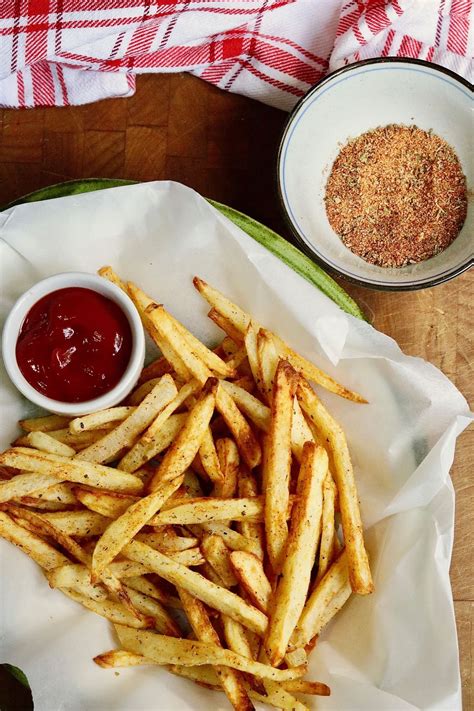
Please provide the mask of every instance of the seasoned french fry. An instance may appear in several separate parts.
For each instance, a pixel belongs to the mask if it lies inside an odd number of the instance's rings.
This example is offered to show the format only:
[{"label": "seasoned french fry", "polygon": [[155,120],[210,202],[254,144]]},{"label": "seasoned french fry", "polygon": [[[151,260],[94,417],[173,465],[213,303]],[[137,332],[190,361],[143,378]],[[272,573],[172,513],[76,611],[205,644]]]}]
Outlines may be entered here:
[{"label": "seasoned french fry", "polygon": [[[264,556],[264,545],[263,526],[259,523],[254,522],[243,519],[237,523],[237,530],[248,539],[253,540],[258,551],[257,556],[262,560]],[[238,491],[239,497],[245,498],[258,496],[258,488],[256,480],[253,473],[241,467],[238,482]]]},{"label": "seasoned french fry", "polygon": [[164,526],[153,533],[139,533],[135,538],[160,551],[167,554],[171,554],[193,548],[198,545],[198,539],[195,537],[183,537],[176,534],[173,528]]},{"label": "seasoned french fry", "polygon": [[[159,413],[141,437],[130,450],[121,460],[119,464],[119,468],[131,472],[137,469],[150,459],[157,454],[157,442],[167,441],[166,434],[170,429],[168,423],[174,411],[180,407],[188,398],[200,388],[198,381],[193,380],[182,387],[176,395]],[[177,428],[172,426],[171,430],[173,431]]]},{"label": "seasoned french fry", "polygon": [[217,497],[227,498],[231,498],[236,495],[240,460],[238,450],[234,441],[228,438],[222,438],[217,440],[216,445],[217,454],[222,475],[222,479],[214,484],[213,495]]},{"label": "seasoned french fry", "polygon": [[315,630],[319,630],[321,625],[320,620],[323,616],[328,605],[338,592],[346,585],[348,578],[348,558],[346,548],[331,566],[325,575],[313,591],[305,604],[304,608],[290,642],[293,648],[306,646],[317,633]]},{"label": "seasoned french fry", "polygon": [[247,538],[238,532],[218,522],[209,522],[201,525],[201,527],[205,532],[214,533],[221,536],[230,550],[246,551],[252,553],[258,557],[260,552],[260,545],[254,540]]},{"label": "seasoned french fry", "polygon": [[323,629],[333,618],[339,611],[350,597],[352,593],[351,585],[348,579],[330,601],[318,617],[314,625],[314,629],[317,630],[316,635],[319,635]]},{"label": "seasoned french fry", "polygon": [[167,554],[172,560],[181,564],[188,567],[201,566],[205,561],[200,548],[192,548],[181,551],[173,552]]},{"label": "seasoned french fry", "polygon": [[275,374],[273,390],[271,411],[272,415],[268,444],[268,459],[265,465],[265,527],[268,553],[273,571],[278,574],[281,566],[281,560],[288,533],[287,520],[286,514],[289,500],[289,485],[291,466],[291,432],[293,412],[293,400],[297,383],[297,378],[293,370],[286,361],[280,361]]},{"label": "seasoned french fry", "polygon": [[210,479],[217,486],[222,484],[224,478],[219,461],[218,455],[211,430],[208,426],[203,436],[199,450],[199,456],[203,469]]},{"label": "seasoned french fry", "polygon": [[[71,447],[77,452],[89,446],[100,439],[111,429],[112,425],[108,425],[99,430],[94,430],[73,434],[67,429],[50,430],[47,434],[59,442],[61,442]],[[23,435],[13,442],[13,446],[31,446],[27,435]]]},{"label": "seasoned french fry", "polygon": [[131,496],[115,492],[108,492],[95,489],[87,489],[77,486],[73,490],[79,501],[88,509],[109,518],[116,518],[124,513],[128,507],[140,499],[135,496]]},{"label": "seasoned french fry", "polygon": [[298,385],[298,398],[302,407],[327,442],[334,464],[334,469],[333,473],[338,492],[344,538],[347,550],[348,564],[352,590],[359,594],[370,594],[374,588],[367,553],[364,545],[362,524],[355,479],[346,438],[342,429],[330,415],[310,386],[304,379],[300,377]]},{"label": "seasoned french fry", "polygon": [[101,584],[92,584],[90,581],[90,573],[87,567],[82,564],[76,564],[72,565],[64,565],[50,570],[45,574],[51,588],[68,588],[94,600],[107,600],[108,596],[107,592]]},{"label": "seasoned french fry", "polygon": [[133,541],[124,548],[123,553],[132,560],[142,563],[166,580],[177,586],[185,589],[203,602],[228,615],[260,634],[264,634],[267,624],[267,619],[260,611],[245,602],[235,594],[212,583],[198,573],[189,569],[157,551],[137,541]]},{"label": "seasoned french fry", "polygon": [[155,620],[150,617],[137,618],[120,603],[110,600],[96,600],[79,593],[72,589],[64,588],[60,588],[64,594],[93,612],[109,620],[115,624],[121,624],[125,625],[129,628],[145,629],[155,626]]},{"label": "seasoned french fry", "polygon": [[298,462],[301,463],[303,454],[303,448],[306,441],[314,442],[314,438],[311,430],[302,412],[296,395],[293,399],[293,414],[291,434],[291,442],[292,452]]},{"label": "seasoned french fry", "polygon": [[188,417],[187,413],[173,414],[164,422],[159,431],[155,433],[148,439],[138,441],[121,460],[119,468],[124,471],[133,470],[134,475],[138,475],[138,469],[169,447],[172,443]]},{"label": "seasoned french fry", "polygon": [[153,618],[155,629],[164,634],[176,637],[181,636],[181,631],[171,616],[159,602],[146,594],[135,589],[127,584],[125,589],[133,604],[138,610],[146,616]]},{"label": "seasoned french fry", "polygon": [[235,382],[221,381],[220,385],[232,398],[239,409],[260,429],[264,431],[268,431],[270,424],[270,409],[254,396]]},{"label": "seasoned french fry", "polygon": [[195,353],[189,345],[187,340],[176,326],[172,319],[163,306],[152,302],[147,308],[145,312],[155,330],[169,345],[180,357],[189,373],[203,385],[212,375],[211,371],[207,366]]},{"label": "seasoned french fry", "polygon": [[140,384],[130,395],[127,400],[130,407],[134,407],[140,404],[147,395],[152,391],[155,386],[159,381],[161,376],[160,377],[152,378]]},{"label": "seasoned french fry", "polygon": [[[167,607],[180,608],[181,606],[179,599],[170,595],[142,575],[126,577],[126,581],[127,589],[131,588],[148,596],[157,600]],[[112,564],[111,568],[115,565],[120,565],[118,564]]]},{"label": "seasoned french fry", "polygon": [[126,285],[122,279],[118,276],[111,266],[102,266],[98,271],[98,275],[106,279],[122,290],[127,293]]},{"label": "seasoned french fry", "polygon": [[216,403],[217,380],[211,378],[194,406],[191,410],[182,428],[166,454],[160,466],[150,481],[149,487],[152,492],[161,483],[182,475],[191,464],[198,451],[211,419]]},{"label": "seasoned french fry", "polygon": [[220,328],[226,333],[228,338],[235,343],[237,346],[244,341],[242,332],[235,328],[230,320],[225,318],[218,310],[212,308],[208,313],[208,317]]},{"label": "seasoned french fry", "polygon": [[177,394],[177,389],[171,376],[167,374],[162,377],[158,383],[129,416],[100,440],[78,454],[75,459],[100,463],[109,460],[118,454],[123,448],[132,446],[136,437],[148,427],[156,416]]},{"label": "seasoned french fry", "polygon": [[205,664],[229,666],[240,671],[277,681],[283,681],[299,678],[304,674],[305,668],[281,669],[275,669],[270,666],[253,661],[210,643],[164,636],[140,630],[135,630],[121,624],[116,624],[115,628],[121,644],[125,649],[138,654],[142,654],[151,659],[157,664],[174,664],[179,663],[186,666],[199,666]]},{"label": "seasoned french fry", "polygon": [[[198,640],[220,647],[221,645],[219,637],[212,625],[204,605],[182,588],[178,588],[178,593],[182,602],[184,611]],[[244,686],[243,679],[237,671],[228,667],[218,665],[214,667],[217,676],[230,702],[237,711],[241,711],[254,709],[253,705],[250,701]]]},{"label": "seasoned french fry", "polygon": [[235,499],[209,498],[200,499],[187,503],[175,505],[171,502],[172,507],[160,512],[150,523],[150,525],[161,525],[170,524],[181,525],[200,524],[215,521],[236,521],[241,520],[262,521],[264,508],[263,497]]},{"label": "seasoned french fry", "polygon": [[69,431],[74,434],[86,431],[101,429],[105,425],[122,421],[128,417],[134,412],[134,408],[129,406],[121,406],[119,407],[114,407],[84,416],[73,419],[69,424]]},{"label": "seasoned french fry", "polygon": [[336,486],[329,472],[323,485],[322,531],[320,544],[318,569],[316,579],[316,584],[320,581],[325,574],[333,559],[334,555],[335,525],[335,504]]},{"label": "seasoned french fry", "polygon": [[153,516],[162,505],[180,486],[181,480],[179,476],[171,481],[165,481],[148,496],[134,503],[118,518],[111,522],[97,543],[92,558],[91,578],[93,582],[97,581],[105,568],[120,552],[123,548]]},{"label": "seasoned french fry", "polygon": [[5,481],[0,482],[0,503],[8,502],[13,499],[17,499],[41,491],[57,484],[60,480],[57,476],[49,474],[27,473],[22,474],[18,474],[10,479]]},{"label": "seasoned french fry", "polygon": [[273,339],[273,335],[270,331],[261,328],[258,332],[256,342],[257,367],[261,380],[261,387],[267,402],[271,402],[273,383],[274,378],[279,359],[278,353]]},{"label": "seasoned french fry", "polygon": [[105,669],[126,667],[144,665],[154,665],[153,661],[139,654],[135,654],[121,649],[117,649],[96,656],[92,659],[97,665]]},{"label": "seasoned french fry", "polygon": [[216,407],[224,419],[234,438],[240,454],[247,465],[251,470],[261,462],[261,452],[259,444],[249,425],[234,402],[232,398],[220,384],[217,390]]},{"label": "seasoned french fry", "polygon": [[267,578],[261,560],[256,556],[251,553],[243,551],[235,551],[230,554],[230,562],[235,574],[248,596],[253,605],[266,614],[268,613],[272,591],[270,583]]},{"label": "seasoned french fry", "polygon": [[26,438],[28,445],[41,451],[67,457],[73,457],[76,453],[75,449],[63,443],[58,441],[47,433],[39,431],[29,432]]},{"label": "seasoned french fry", "polygon": [[223,538],[216,534],[209,534],[204,536],[201,542],[201,549],[205,558],[221,579],[226,587],[232,587],[237,585],[237,580],[230,565],[229,552],[224,542]]},{"label": "seasoned french fry", "polygon": [[264,644],[270,663],[274,666],[278,666],[284,658],[289,640],[303,609],[309,587],[311,572],[314,562],[321,531],[322,501],[322,486],[327,474],[328,460],[325,450],[308,441],[304,446],[302,462],[298,482],[297,494],[298,498],[294,507],[279,580],[272,603],[267,635]]},{"label": "seasoned french fry", "polygon": [[75,506],[79,504],[79,502],[72,490],[74,485],[70,483],[64,482],[36,491],[34,497],[25,496],[18,499],[22,503],[27,503],[31,502],[33,498],[37,501],[56,503],[60,504],[63,506]]},{"label": "seasoned french fry", "polygon": [[212,308],[216,310],[225,319],[231,323],[236,331],[244,335],[251,320],[250,316],[239,307],[231,302],[224,295],[196,275],[193,279],[193,283],[195,287]]},{"label": "seasoned french fry", "polygon": [[59,415],[49,415],[40,417],[20,420],[19,424],[22,429],[27,432],[32,432],[36,431],[47,432],[54,430],[60,429],[64,427],[68,427],[71,418]]},{"label": "seasoned french fry", "polygon": [[[86,461],[81,461],[26,448],[17,447],[5,451],[0,456],[0,464],[41,474],[53,475],[57,478],[55,482],[50,480],[51,485],[65,480],[106,489],[138,493],[143,489],[143,483],[138,477],[106,466]],[[43,483],[41,489],[48,485]]]},{"label": "seasoned french fry", "polygon": [[70,536],[84,537],[91,536],[101,535],[110,523],[110,519],[104,517],[94,512],[85,510],[78,511],[63,511],[43,513],[39,514],[40,517],[51,523],[62,532]]},{"label": "seasoned french fry", "polygon": [[4,512],[0,512],[0,536],[20,548],[40,566],[46,570],[51,570],[55,568],[69,563],[70,562],[65,556],[44,540],[30,531],[25,529]]},{"label": "seasoned french fry", "polygon": [[250,322],[245,333],[245,338],[244,342],[249,363],[253,378],[261,395],[265,395],[265,386],[262,379],[262,375],[258,358],[257,341],[257,332],[258,330],[252,322]]}]

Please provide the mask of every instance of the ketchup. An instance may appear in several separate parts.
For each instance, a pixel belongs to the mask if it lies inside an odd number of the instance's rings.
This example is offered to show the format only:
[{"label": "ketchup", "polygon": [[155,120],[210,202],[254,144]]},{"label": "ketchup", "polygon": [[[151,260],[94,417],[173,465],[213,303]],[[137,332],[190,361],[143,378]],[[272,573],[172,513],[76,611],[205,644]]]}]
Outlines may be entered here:
[{"label": "ketchup", "polygon": [[86,288],[73,287],[57,290],[43,297],[30,309],[21,327],[16,346],[17,363],[24,377],[38,392],[50,398],[64,402],[82,402],[93,399],[112,389],[119,381],[126,369],[131,355],[132,335],[128,320],[118,305],[103,295]]}]

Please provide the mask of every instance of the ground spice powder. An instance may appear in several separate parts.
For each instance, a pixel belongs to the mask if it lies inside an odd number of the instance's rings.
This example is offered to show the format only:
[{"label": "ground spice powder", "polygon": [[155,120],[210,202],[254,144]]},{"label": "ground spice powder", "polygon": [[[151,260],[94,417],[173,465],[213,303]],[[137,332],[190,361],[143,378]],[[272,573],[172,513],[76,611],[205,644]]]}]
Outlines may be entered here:
[{"label": "ground spice powder", "polygon": [[400,267],[427,259],[447,248],[457,236],[465,220],[467,209],[467,197],[466,180],[455,152],[445,141],[430,131],[425,131],[415,126],[389,125],[365,133],[347,143],[338,154],[327,182],[325,198],[327,217],[332,227],[350,250],[370,263],[384,267]]}]

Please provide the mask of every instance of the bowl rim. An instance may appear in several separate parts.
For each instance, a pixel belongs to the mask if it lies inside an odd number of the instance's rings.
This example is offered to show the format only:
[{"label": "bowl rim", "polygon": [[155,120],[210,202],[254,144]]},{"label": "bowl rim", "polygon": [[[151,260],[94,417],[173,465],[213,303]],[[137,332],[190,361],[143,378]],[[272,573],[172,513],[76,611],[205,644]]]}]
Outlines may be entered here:
[{"label": "bowl rim", "polygon": [[[14,387],[31,402],[47,411],[62,415],[76,417],[114,406],[128,395],[135,385],[143,366],[145,355],[145,337],[139,313],[130,297],[117,286],[104,278],[89,272],[70,271],[53,274],[34,283],[15,300],[4,322],[2,338],[2,353],[5,370]],[[113,301],[118,305],[127,319],[132,333],[132,348],[129,360],[121,378],[113,388],[95,398],[84,401],[71,403],[50,398],[34,388],[26,379],[18,366],[15,351],[19,329],[28,312],[43,296],[58,290],[75,286],[92,290]]]},{"label": "bowl rim", "polygon": [[286,208],[281,185],[280,171],[283,149],[287,135],[296,116],[308,99],[337,77],[365,66],[381,64],[408,64],[424,67],[448,76],[453,80],[473,92],[473,86],[468,80],[449,69],[426,60],[404,57],[376,57],[355,62],[339,68],[324,76],[301,97],[289,113],[281,132],[276,159],[275,182],[280,211],[286,224],[301,250],[314,261],[334,276],[341,278],[350,283],[377,291],[413,291],[433,287],[449,281],[466,271],[474,265],[474,256],[468,257],[466,261],[446,273],[431,278],[424,282],[401,284],[395,282],[388,284],[379,284],[346,274],[327,262],[321,255],[314,252],[301,236],[290,217]]}]

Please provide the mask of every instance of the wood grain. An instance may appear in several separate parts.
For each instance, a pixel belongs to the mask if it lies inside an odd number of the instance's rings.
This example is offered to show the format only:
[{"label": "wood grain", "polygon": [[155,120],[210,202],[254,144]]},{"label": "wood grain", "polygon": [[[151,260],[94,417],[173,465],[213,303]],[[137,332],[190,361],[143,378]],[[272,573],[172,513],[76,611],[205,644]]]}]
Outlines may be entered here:
[{"label": "wood grain", "polygon": [[[91,177],[129,178],[138,180],[171,179],[183,182],[205,195],[242,210],[288,237],[280,214],[274,186],[274,170],[277,148],[286,114],[242,97],[222,92],[188,75],[139,76],[136,96],[128,99],[109,100],[81,107],[22,111],[0,111],[0,205],[38,188],[68,179]],[[410,293],[383,293],[343,284],[370,316],[375,327],[393,337],[405,352],[427,359],[442,370],[464,394],[470,403],[474,403],[472,306],[474,275],[471,271],[437,288]],[[472,428],[460,437],[451,474],[457,494],[455,539],[451,575],[459,635],[464,711],[474,711],[472,654],[473,640],[474,578],[472,562],[472,536],[474,532],[474,432]]]}]

